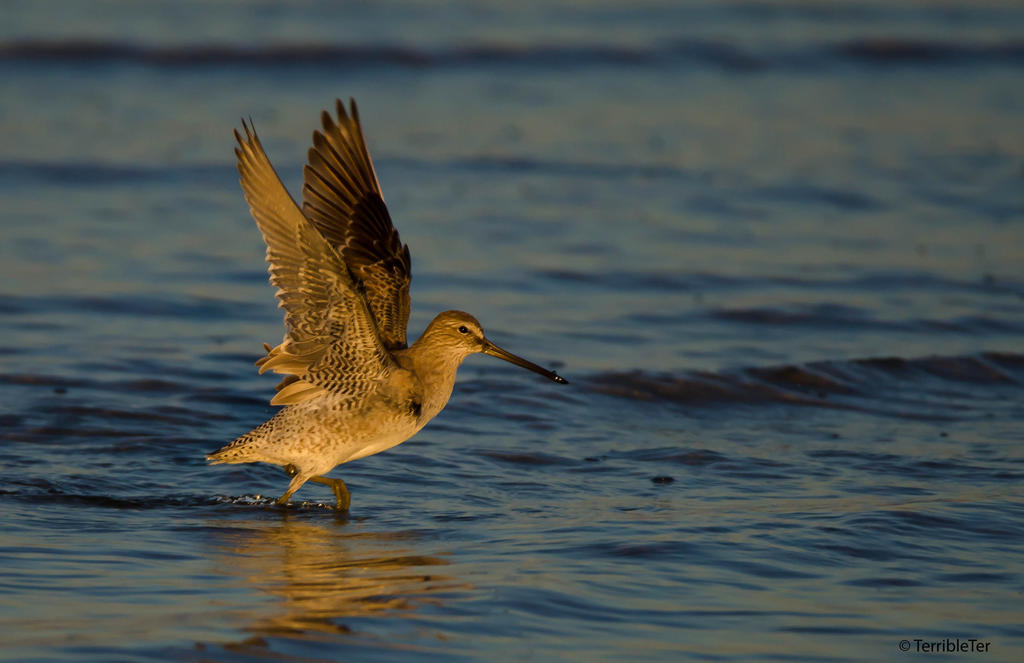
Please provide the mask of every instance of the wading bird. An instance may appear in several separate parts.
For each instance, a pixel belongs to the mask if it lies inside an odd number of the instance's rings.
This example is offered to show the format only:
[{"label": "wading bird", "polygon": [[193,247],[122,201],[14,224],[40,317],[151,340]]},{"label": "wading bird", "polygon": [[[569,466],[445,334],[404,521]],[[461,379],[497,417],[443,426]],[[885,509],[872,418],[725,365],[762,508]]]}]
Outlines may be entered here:
[{"label": "wading bird", "polygon": [[250,121],[234,134],[238,145],[235,151],[242,189],[267,247],[268,272],[284,315],[286,334],[278,346],[263,345],[268,353],[257,362],[260,373],[271,370],[284,375],[270,404],[284,406],[273,418],[206,457],[212,464],[262,462],[281,465],[292,479],[278,503],[284,505],[307,480],[331,486],[338,510],[348,510],[351,496],[343,480],[324,476],[338,465],[389,449],[412,437],[444,408],[452,392],[458,366],[471,353],[495,356],[566,385],[566,379],[490,343],[475,317],[457,310],[439,313],[410,347],[406,342],[411,272],[410,254],[391,222],[365,142],[354,100],[348,111],[338,99],[335,119],[326,110],[322,114],[322,131],[315,131],[304,172],[301,209],[292,199],[270,163]]}]

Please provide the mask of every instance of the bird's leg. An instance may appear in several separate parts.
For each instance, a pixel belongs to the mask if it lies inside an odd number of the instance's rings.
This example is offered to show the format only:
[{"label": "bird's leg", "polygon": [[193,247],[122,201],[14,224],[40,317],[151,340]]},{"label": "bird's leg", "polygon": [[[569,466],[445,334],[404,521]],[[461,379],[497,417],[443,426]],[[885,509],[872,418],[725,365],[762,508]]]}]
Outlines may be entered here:
[{"label": "bird's leg", "polygon": [[284,467],[285,472],[292,477],[290,484],[284,495],[277,500],[277,504],[283,506],[287,504],[290,498],[310,477],[306,476],[300,475],[298,469],[293,465],[289,464]]},{"label": "bird's leg", "polygon": [[313,476],[308,480],[330,486],[337,500],[336,509],[340,511],[348,511],[350,506],[351,499],[350,492],[346,485],[341,479],[322,476]]}]

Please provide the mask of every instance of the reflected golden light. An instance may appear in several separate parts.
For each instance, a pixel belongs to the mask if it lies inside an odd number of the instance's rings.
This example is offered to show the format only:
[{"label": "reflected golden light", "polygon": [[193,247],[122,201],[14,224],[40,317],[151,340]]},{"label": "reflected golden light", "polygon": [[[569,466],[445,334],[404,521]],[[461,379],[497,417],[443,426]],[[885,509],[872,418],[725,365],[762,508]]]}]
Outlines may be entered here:
[{"label": "reflected golden light", "polygon": [[402,615],[428,602],[438,602],[440,593],[471,588],[437,572],[437,568],[450,564],[444,558],[414,553],[409,534],[377,534],[354,530],[338,520],[326,524],[296,519],[285,512],[277,522],[248,523],[246,528],[239,528],[237,522],[209,523],[225,534],[216,549],[223,556],[218,561],[218,572],[238,578],[244,584],[281,600],[271,615],[260,615],[247,631],[260,635],[292,635],[311,632],[345,634],[350,629],[339,621],[352,617]]}]

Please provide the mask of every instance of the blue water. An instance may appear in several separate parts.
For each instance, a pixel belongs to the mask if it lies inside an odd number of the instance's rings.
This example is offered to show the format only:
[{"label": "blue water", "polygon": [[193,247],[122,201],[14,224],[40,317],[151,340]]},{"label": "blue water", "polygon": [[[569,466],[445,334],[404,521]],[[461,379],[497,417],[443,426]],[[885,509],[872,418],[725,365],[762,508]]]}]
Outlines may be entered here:
[{"label": "blue water", "polygon": [[[705,661],[1022,660],[1024,630],[1024,9],[1012,2],[332,3],[5,2],[0,29],[0,659],[14,661],[373,661],[442,660]],[[335,470],[353,490],[353,511],[337,517],[328,488],[308,484],[286,510],[269,504],[288,484],[277,467],[205,465],[203,455],[267,419],[274,382],[251,365],[284,331],[262,261],[264,247],[237,186],[231,130],[251,116],[284,182],[297,194],[306,150],[321,109],[348,95],[357,99],[386,200],[413,260],[411,337],[439,311],[456,307],[475,313],[495,342],[569,377],[567,388],[483,356],[466,360],[449,407],[413,441]],[[923,653],[916,644],[957,639],[989,642],[986,652]]]}]

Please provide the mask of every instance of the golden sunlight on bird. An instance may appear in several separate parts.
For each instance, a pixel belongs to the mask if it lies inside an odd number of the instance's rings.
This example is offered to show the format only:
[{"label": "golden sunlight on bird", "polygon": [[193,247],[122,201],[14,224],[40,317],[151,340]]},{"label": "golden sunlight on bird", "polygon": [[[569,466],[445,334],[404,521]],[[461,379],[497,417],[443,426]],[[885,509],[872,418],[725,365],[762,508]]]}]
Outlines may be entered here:
[{"label": "golden sunlight on bird", "polygon": [[408,247],[401,242],[383,200],[353,100],[348,111],[340,100],[336,101],[336,119],[324,110],[321,131],[315,131],[305,168],[301,208],[295,203],[272,167],[251,124],[243,121],[244,135],[235,130],[237,162],[244,194],[267,247],[270,281],[285,312],[286,336],[276,348],[265,343],[266,355],[257,362],[261,374],[269,369],[284,376],[271,403],[284,406],[273,418],[206,457],[212,464],[262,462],[280,465],[293,478],[278,503],[284,505],[307,480],[331,486],[338,510],[348,510],[351,496],[343,480],[324,476],[338,465],[384,451],[412,437],[444,408],[452,393],[458,367],[469,354],[484,353],[520,366],[563,385],[567,380],[490,342],[474,316],[457,310],[439,313],[410,347],[405,340],[410,307],[411,262]]}]

